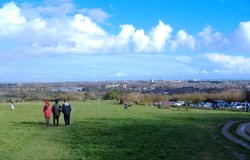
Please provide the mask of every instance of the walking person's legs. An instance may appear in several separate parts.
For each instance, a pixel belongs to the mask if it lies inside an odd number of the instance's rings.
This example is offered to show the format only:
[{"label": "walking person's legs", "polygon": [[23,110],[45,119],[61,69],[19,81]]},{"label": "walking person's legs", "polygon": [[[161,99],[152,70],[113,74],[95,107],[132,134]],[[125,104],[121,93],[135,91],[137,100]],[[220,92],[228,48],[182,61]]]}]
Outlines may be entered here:
[{"label": "walking person's legs", "polygon": [[69,126],[70,120],[70,115],[64,114],[65,126]]},{"label": "walking person's legs", "polygon": [[70,125],[70,115],[68,115],[68,125]]},{"label": "walking person's legs", "polygon": [[60,125],[59,124],[59,116],[56,116],[56,126]]},{"label": "walking person's legs", "polygon": [[48,117],[45,118],[45,123],[46,127],[49,127],[49,122],[50,118]]},{"label": "walking person's legs", "polygon": [[65,126],[67,126],[67,116],[68,115],[64,114],[64,118]]},{"label": "walking person's legs", "polygon": [[56,116],[53,115],[53,124],[55,127],[56,123]]}]

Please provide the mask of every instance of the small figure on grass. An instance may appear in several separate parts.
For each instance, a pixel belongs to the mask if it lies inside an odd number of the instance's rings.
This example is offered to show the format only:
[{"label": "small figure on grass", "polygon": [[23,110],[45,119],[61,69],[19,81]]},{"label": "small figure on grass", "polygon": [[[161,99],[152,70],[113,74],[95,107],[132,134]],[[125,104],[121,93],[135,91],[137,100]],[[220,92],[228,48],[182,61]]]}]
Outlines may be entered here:
[{"label": "small figure on grass", "polygon": [[249,112],[249,107],[250,107],[248,102],[246,100],[245,105],[245,111],[248,112]]},{"label": "small figure on grass", "polygon": [[188,111],[190,107],[190,102],[188,102],[184,105],[186,106],[186,110]]},{"label": "small figure on grass", "polygon": [[212,109],[215,110],[216,108],[217,107],[215,103],[212,103]]},{"label": "small figure on grass", "polygon": [[128,109],[128,104],[126,103],[124,103],[124,109]]},{"label": "small figure on grass", "polygon": [[62,106],[62,111],[64,115],[65,126],[68,127],[69,127],[70,123],[70,117],[71,109],[71,105],[68,103],[66,99],[64,99],[64,104]]},{"label": "small figure on grass", "polygon": [[62,108],[60,104],[59,103],[59,99],[58,101],[56,98],[55,103],[52,108],[53,116],[53,124],[54,126],[58,126],[59,124],[59,120],[61,109]]},{"label": "small figure on grass", "polygon": [[45,104],[43,108],[44,115],[45,119],[45,123],[46,127],[49,127],[50,120],[52,109],[51,107],[48,99],[46,99],[45,102]]},{"label": "small figure on grass", "polygon": [[13,112],[15,108],[15,107],[14,103],[11,99],[10,108]]}]

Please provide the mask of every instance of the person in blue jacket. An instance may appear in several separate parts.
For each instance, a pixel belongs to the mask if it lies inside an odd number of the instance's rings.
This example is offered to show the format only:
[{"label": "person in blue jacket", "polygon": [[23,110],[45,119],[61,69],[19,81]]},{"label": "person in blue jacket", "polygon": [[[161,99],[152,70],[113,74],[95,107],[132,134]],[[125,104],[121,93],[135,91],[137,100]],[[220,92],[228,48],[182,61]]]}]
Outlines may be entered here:
[{"label": "person in blue jacket", "polygon": [[65,126],[68,127],[69,127],[70,123],[70,116],[71,110],[71,106],[66,100],[65,98],[64,101],[64,102],[62,106],[62,111],[64,115]]}]

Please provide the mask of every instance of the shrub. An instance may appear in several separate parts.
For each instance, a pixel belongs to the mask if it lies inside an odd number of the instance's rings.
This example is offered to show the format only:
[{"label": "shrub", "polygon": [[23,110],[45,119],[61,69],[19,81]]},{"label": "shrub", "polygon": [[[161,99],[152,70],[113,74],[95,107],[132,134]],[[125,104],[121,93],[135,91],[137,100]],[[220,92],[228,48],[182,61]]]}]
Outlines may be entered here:
[{"label": "shrub", "polygon": [[230,102],[237,101],[245,101],[247,98],[246,92],[243,90],[228,90],[226,91],[225,91],[217,93],[189,93],[173,95],[171,96],[170,100],[176,101],[178,100],[182,100],[188,102],[196,103],[204,101],[212,101],[220,99]]},{"label": "shrub", "polygon": [[122,95],[121,91],[116,90],[112,90],[114,91],[111,91],[104,95],[103,99],[106,100],[119,100],[120,99]]},{"label": "shrub", "polygon": [[169,100],[168,96],[167,96],[160,94],[150,94],[134,93],[130,93],[125,96],[123,96],[120,100],[120,104],[125,103],[123,102],[131,103],[147,105],[152,104],[156,102],[167,101]]}]

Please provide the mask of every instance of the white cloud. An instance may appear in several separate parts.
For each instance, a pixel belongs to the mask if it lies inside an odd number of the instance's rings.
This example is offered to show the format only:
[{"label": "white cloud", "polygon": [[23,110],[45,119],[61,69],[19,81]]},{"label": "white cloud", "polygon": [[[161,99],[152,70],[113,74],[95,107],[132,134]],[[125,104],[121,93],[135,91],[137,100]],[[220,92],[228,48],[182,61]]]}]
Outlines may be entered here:
[{"label": "white cloud", "polygon": [[198,34],[199,43],[200,47],[205,47],[210,46],[214,48],[223,47],[225,47],[223,46],[229,44],[229,40],[223,35],[219,32],[214,31],[214,29],[210,26],[209,25],[207,26],[203,29],[203,31]]},{"label": "white cloud", "polygon": [[161,21],[159,21],[158,26],[154,27],[147,35],[143,29],[137,29],[132,25],[121,25],[121,31],[118,35],[114,37],[114,41],[118,44],[119,48],[124,48],[124,47],[128,48],[128,45],[132,45],[135,52],[148,52],[153,51],[158,52],[163,51],[165,46],[166,46],[166,42],[171,36],[172,29],[169,25],[165,24]]},{"label": "white cloud", "polygon": [[237,29],[233,38],[235,46],[237,47],[235,48],[243,49],[243,50],[245,49],[249,51],[250,51],[250,21],[245,21],[247,22],[240,22],[239,27]]},{"label": "white cloud", "polygon": [[235,73],[235,71],[229,70],[215,69],[211,70],[207,71],[209,70],[203,70],[199,73],[206,75],[211,75],[218,74],[216,75],[220,74],[221,76],[221,74],[225,75],[226,74]]},{"label": "white cloud", "polygon": [[109,14],[100,8],[96,8],[92,9],[84,9],[79,11],[82,12],[84,14],[85,14],[95,21],[100,23],[104,23],[110,16]]},{"label": "white cloud", "polygon": [[[149,51],[158,52],[163,51],[167,41],[171,36],[172,28],[161,21],[147,34],[143,29],[137,29],[132,25],[127,24],[121,25],[121,32],[117,35],[110,35],[99,25],[88,16],[78,13],[72,16],[71,15],[63,16],[51,17],[52,13],[56,13],[59,10],[60,6],[48,6],[48,8],[44,7],[35,7],[27,5],[25,7],[26,11],[23,13],[37,12],[26,19],[25,17],[21,15],[23,9],[19,7],[14,3],[7,3],[1,10],[0,25],[2,29],[0,33],[6,33],[6,28],[10,28],[9,34],[7,36],[12,42],[18,46],[20,45],[23,47],[17,48],[26,52],[39,53],[76,53],[109,52],[151,52]],[[63,15],[73,10],[71,5],[67,4],[68,7],[61,6],[63,8],[68,8]],[[95,10],[91,12],[99,12],[100,16],[104,13],[99,10]],[[44,19],[43,14],[50,15]],[[9,18],[12,14],[14,18]],[[103,19],[105,19],[104,15]],[[44,12],[46,13],[39,13]]]},{"label": "white cloud", "polygon": [[[35,16],[28,20],[21,15],[22,9],[13,2],[4,5],[2,9],[0,9],[0,35],[3,34],[7,37],[0,37],[0,41],[4,41],[9,40],[17,46],[16,50],[21,50],[26,52],[37,53],[56,52],[60,53],[75,52],[80,53],[99,51],[103,47],[105,47],[105,40],[106,33],[99,25],[95,23],[88,17],[81,14],[76,14],[73,16],[67,16],[66,19],[61,17],[48,17],[44,18],[38,14],[34,14]],[[56,12],[59,7],[50,9],[46,12],[52,13]],[[18,47],[21,45],[23,47]]]},{"label": "white cloud", "polygon": [[[204,49],[213,49],[222,48],[229,43],[229,40],[222,34],[213,30],[211,26],[207,26],[196,36],[194,36],[182,29],[177,32],[173,38],[172,34],[173,30],[170,25],[164,23],[163,21],[159,20],[157,25],[153,26],[151,30],[146,32],[144,29],[134,27],[132,24],[124,24],[120,25],[120,31],[116,34],[111,34],[101,26],[109,16],[106,12],[101,9],[77,9],[75,5],[70,1],[67,0],[62,3],[58,3],[51,1],[43,2],[44,6],[38,5],[34,5],[27,3],[17,6],[14,2],[6,3],[0,10],[0,44],[1,42],[13,44],[5,47],[5,50],[15,50],[15,52],[36,54],[45,53],[49,54],[52,53],[56,54],[61,53],[75,53],[79,54],[90,53],[108,53],[121,52],[130,53],[139,52],[162,52],[171,50],[175,51],[178,49],[194,50],[203,48]],[[237,38],[241,40],[243,48],[250,48],[250,22],[241,22],[236,32]],[[187,59],[183,61],[188,61]]]},{"label": "white cloud", "polygon": [[76,14],[73,18],[73,21],[71,23],[72,27],[78,30],[87,34],[101,35],[105,35],[106,34],[104,30],[91,20],[90,18],[80,14]]},{"label": "white cloud", "polygon": [[21,10],[20,8],[16,6],[14,2],[9,2],[11,3],[6,3],[0,10],[0,35],[6,35],[13,34],[19,32],[23,27],[26,22],[26,18],[21,15]]},{"label": "white cloud", "polygon": [[175,39],[172,43],[171,46],[171,47],[174,51],[177,47],[185,47],[189,48],[193,50],[195,49],[196,43],[195,38],[191,35],[189,35],[186,31],[182,30],[181,30],[177,32]]},{"label": "white cloud", "polygon": [[244,38],[249,44],[250,42],[250,21],[246,21],[248,22],[240,22],[238,30],[240,35],[240,37],[241,35],[243,39]]},{"label": "white cloud", "polygon": [[134,34],[133,39],[135,43],[136,47],[135,51],[138,52],[145,51],[149,50],[150,38],[150,36],[149,38],[146,34],[145,36],[144,30],[140,29],[141,30],[136,30],[136,32]]},{"label": "white cloud", "polygon": [[171,35],[172,29],[169,25],[165,24],[161,21],[159,21],[158,25],[154,28],[152,30],[150,34],[152,38],[152,45],[153,49],[156,49],[157,51],[161,51],[164,47],[167,40],[171,38]]},{"label": "white cloud", "polygon": [[188,56],[178,56],[174,58],[177,59],[175,60],[182,62],[183,63],[187,63],[191,62],[192,58]]},{"label": "white cloud", "polygon": [[128,75],[128,73],[122,72],[117,72],[115,75],[115,77],[127,77]]},{"label": "white cloud", "polygon": [[220,73],[225,74],[234,72],[235,71],[231,71],[225,70],[216,69],[211,72],[213,73],[218,73],[216,74]]},{"label": "white cloud", "polygon": [[128,43],[132,41],[132,38],[135,31],[136,30],[134,26],[133,25],[129,25],[128,24],[124,25],[120,25],[121,30],[119,34],[118,35],[113,37],[112,41],[110,41],[114,44],[110,44],[117,47],[115,48],[122,49],[130,48],[126,45],[128,45]]},{"label": "white cloud", "polygon": [[28,4],[29,8],[28,7],[29,11],[31,8],[32,12],[38,12],[39,15],[43,15],[47,17],[54,17],[52,16],[60,17],[64,16],[68,14],[70,14],[75,11],[75,7],[76,7],[72,2],[72,0],[60,0],[60,2],[52,0],[45,0],[39,3],[38,1],[38,5],[31,6],[33,5]]},{"label": "white cloud", "polygon": [[[221,66],[223,71],[228,70],[231,72],[236,72],[234,71],[241,72],[250,73],[250,59],[249,57],[239,56],[235,56],[227,55],[220,53],[210,53],[205,55],[208,59],[209,60],[219,66]],[[219,69],[216,70],[219,71]]]},{"label": "white cloud", "polygon": [[43,19],[37,18],[39,19],[35,19],[28,24],[34,29],[34,30],[38,32],[43,31],[43,28],[44,30],[47,26],[47,22],[42,20]]},{"label": "white cloud", "polygon": [[208,71],[204,69],[204,70],[201,71],[202,74],[209,74],[209,72]]}]

